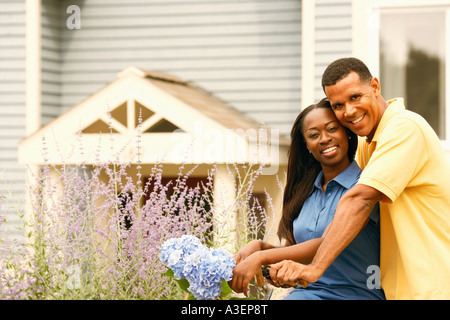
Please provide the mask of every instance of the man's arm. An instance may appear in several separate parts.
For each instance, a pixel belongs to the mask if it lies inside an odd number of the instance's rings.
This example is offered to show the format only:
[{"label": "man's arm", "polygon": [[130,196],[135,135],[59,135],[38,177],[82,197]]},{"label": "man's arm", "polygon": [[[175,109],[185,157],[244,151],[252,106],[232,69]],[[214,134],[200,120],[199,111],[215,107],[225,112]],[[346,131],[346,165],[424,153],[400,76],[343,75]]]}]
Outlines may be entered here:
[{"label": "man's arm", "polygon": [[273,247],[268,246],[264,247],[259,251],[257,251],[248,256],[244,259],[237,260],[237,264],[233,270],[233,278],[229,283],[230,287],[237,293],[243,293],[247,294],[250,281],[253,277],[260,269],[261,265],[267,265],[284,260],[291,260],[303,263],[307,263],[311,262],[323,238],[317,238],[297,244],[281,247]]},{"label": "man's arm", "polygon": [[323,235],[323,240],[311,264],[307,265],[282,262],[271,266],[271,276],[275,282],[284,283],[295,285],[294,279],[302,279],[308,282],[316,282],[325,271],[338,256],[360,232],[367,222],[375,204],[383,198],[383,194],[374,188],[365,185],[357,184],[344,195],[339,202],[333,220]]}]

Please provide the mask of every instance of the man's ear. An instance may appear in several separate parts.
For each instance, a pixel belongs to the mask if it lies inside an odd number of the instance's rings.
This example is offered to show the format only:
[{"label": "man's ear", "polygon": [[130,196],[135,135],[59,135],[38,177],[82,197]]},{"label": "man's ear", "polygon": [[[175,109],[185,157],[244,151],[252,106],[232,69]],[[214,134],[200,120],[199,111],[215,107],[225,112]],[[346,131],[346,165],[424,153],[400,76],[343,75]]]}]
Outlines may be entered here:
[{"label": "man's ear", "polygon": [[370,85],[376,97],[380,96],[381,94],[381,87],[378,78],[374,77],[373,76],[370,82]]}]

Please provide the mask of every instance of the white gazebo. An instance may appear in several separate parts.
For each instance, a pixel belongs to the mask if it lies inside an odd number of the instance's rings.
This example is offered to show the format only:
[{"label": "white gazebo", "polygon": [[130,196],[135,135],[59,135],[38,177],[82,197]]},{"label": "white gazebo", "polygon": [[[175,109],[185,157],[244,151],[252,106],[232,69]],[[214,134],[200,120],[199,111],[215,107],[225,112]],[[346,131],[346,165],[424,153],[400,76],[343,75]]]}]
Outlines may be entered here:
[{"label": "white gazebo", "polygon": [[[106,86],[23,140],[19,145],[18,153],[20,162],[32,166],[39,166],[45,164],[66,165],[83,163],[87,165],[112,161],[140,164],[144,171],[159,162],[163,162],[168,170],[164,174],[168,177],[173,176],[180,164],[199,165],[194,175],[205,176],[208,167],[216,163],[215,188],[228,191],[229,199],[216,202],[225,204],[233,201],[234,179],[227,169],[227,164],[264,164],[263,171],[255,186],[255,191],[263,193],[267,191],[271,194],[276,208],[281,208],[281,192],[277,184],[277,179],[283,180],[287,162],[287,152],[290,141],[276,130],[269,128],[245,115],[211,94],[191,83],[164,73],[147,71],[136,67],[128,67],[118,74],[117,78]],[[45,138],[45,160],[43,153],[43,138]]]}]

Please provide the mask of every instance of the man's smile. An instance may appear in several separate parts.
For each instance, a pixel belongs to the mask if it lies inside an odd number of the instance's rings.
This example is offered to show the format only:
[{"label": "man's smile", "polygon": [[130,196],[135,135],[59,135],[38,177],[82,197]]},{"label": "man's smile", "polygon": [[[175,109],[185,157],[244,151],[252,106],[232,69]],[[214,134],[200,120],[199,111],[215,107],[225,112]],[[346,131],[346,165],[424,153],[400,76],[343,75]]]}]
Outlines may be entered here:
[{"label": "man's smile", "polygon": [[365,114],[362,115],[362,116],[355,120],[351,121],[350,122],[355,125],[359,124],[363,119],[365,116]]}]

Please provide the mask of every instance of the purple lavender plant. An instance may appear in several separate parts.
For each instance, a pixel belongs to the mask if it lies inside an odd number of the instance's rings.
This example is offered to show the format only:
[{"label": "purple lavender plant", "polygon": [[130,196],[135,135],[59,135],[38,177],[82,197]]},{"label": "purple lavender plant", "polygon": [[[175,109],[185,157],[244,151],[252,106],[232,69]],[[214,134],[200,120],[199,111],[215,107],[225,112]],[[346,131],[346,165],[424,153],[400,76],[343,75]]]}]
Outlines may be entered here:
[{"label": "purple lavender plant", "polygon": [[[213,235],[222,231],[221,225],[213,225],[213,217],[215,213],[213,187],[214,175],[216,167],[212,165],[204,185],[189,187],[187,182],[196,167],[186,171],[185,165],[180,166],[177,180],[163,184],[163,163],[158,163],[151,167],[138,161],[135,165],[119,162],[119,157],[108,162],[92,165],[82,163],[71,165],[53,165],[46,162],[38,175],[33,177],[35,187],[31,191],[32,214],[27,222],[27,243],[13,251],[0,242],[0,263],[8,268],[0,268],[0,299],[183,299],[176,281],[167,281],[165,262],[173,266],[177,277],[184,277],[192,282],[189,290],[199,299],[210,299],[220,295],[220,283],[230,278],[234,261],[229,254],[219,249],[207,249],[201,244],[208,242],[214,246]],[[265,215],[263,207],[249,204],[257,172],[246,176],[236,184],[237,199],[229,215],[235,217],[236,212]],[[185,236],[182,250],[172,240]],[[47,139],[43,138],[43,158],[47,161],[46,149]],[[248,218],[252,225],[260,222]],[[80,145],[79,151],[82,155],[84,149]],[[147,183],[143,179],[144,174],[148,176]]]}]

